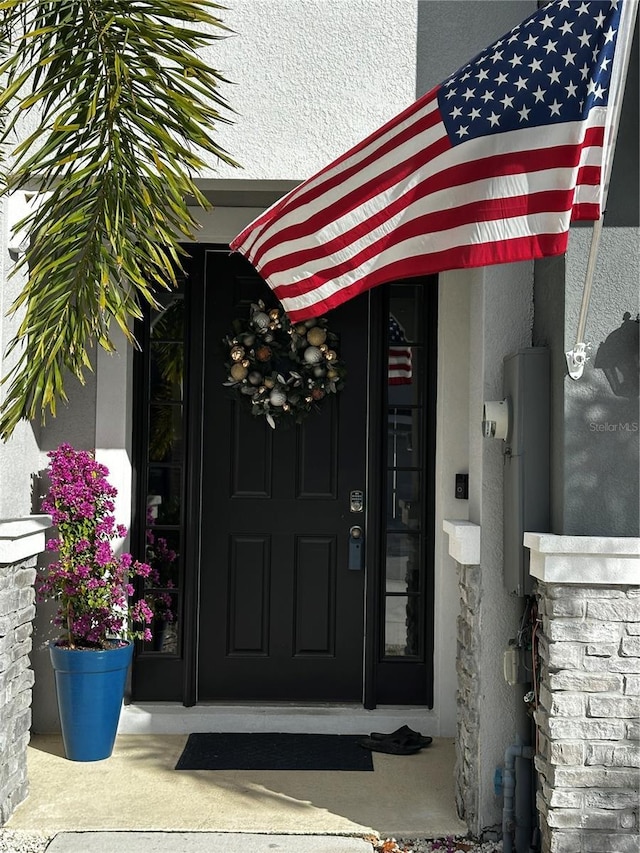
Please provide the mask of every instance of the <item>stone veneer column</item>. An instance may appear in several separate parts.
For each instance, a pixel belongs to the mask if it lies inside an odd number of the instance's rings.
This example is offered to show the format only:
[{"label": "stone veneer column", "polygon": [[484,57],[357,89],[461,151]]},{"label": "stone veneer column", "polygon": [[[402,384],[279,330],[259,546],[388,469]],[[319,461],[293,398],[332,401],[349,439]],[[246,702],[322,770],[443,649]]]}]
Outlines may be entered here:
[{"label": "stone veneer column", "polygon": [[525,534],[525,545],[531,549],[531,574],[538,579],[537,591],[539,615],[541,620],[539,705],[535,714],[539,737],[536,765],[539,776],[538,802],[543,853],[636,853],[640,848],[639,812],[640,804],[640,539],[624,538],[578,537],[546,534]]},{"label": "stone veneer column", "polygon": [[45,530],[51,525],[48,515],[0,522],[0,718],[2,722],[0,733],[0,826],[4,825],[15,809],[28,795],[26,756],[31,720],[31,692],[33,677],[29,659],[31,649],[32,621],[35,615],[34,590],[36,555],[45,549]]},{"label": "stone veneer column", "polygon": [[455,520],[444,520],[443,529],[449,536],[449,553],[457,563],[460,598],[460,609],[457,619],[457,646],[456,665],[458,682],[457,695],[457,727],[455,781],[456,806],[458,814],[467,824],[468,828],[475,828],[478,822],[479,798],[479,740],[478,677],[480,630],[479,597],[480,593],[480,526],[467,521]]}]

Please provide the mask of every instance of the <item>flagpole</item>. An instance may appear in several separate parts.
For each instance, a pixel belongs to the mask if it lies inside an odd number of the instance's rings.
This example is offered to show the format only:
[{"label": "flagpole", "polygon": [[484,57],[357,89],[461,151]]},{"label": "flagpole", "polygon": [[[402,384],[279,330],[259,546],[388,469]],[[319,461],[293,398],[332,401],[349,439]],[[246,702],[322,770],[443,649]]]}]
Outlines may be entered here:
[{"label": "flagpole", "polygon": [[580,310],[574,348],[565,353],[570,379],[577,380],[582,377],[585,365],[589,357],[587,353],[591,344],[584,341],[587,318],[604,218],[615,149],[617,138],[627,75],[638,7],[638,0],[626,0],[622,15],[621,24],[627,9],[631,10],[627,15],[627,28],[621,27],[626,38],[621,59],[619,82],[616,89],[612,106],[612,118],[604,176],[600,218],[594,222]]}]

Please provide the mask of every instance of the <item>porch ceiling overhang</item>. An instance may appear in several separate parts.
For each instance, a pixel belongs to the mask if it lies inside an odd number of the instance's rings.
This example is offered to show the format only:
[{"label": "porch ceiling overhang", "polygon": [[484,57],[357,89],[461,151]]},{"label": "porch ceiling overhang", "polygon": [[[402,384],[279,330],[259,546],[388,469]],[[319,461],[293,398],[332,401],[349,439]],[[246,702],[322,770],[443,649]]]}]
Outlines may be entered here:
[{"label": "porch ceiling overhang", "polygon": [[[202,178],[196,181],[199,188],[210,203],[216,207],[240,207],[267,208],[292,189],[298,185],[299,181],[272,180]],[[187,197],[187,203],[191,206],[197,206],[194,197]]]}]

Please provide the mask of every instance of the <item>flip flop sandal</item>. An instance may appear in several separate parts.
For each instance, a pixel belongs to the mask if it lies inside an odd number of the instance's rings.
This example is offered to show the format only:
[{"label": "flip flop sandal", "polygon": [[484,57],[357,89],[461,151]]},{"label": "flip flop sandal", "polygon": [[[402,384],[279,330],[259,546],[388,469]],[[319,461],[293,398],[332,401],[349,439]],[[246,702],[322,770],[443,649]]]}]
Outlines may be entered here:
[{"label": "flip flop sandal", "polygon": [[413,730],[405,724],[398,729],[390,734],[386,734],[377,732],[371,732],[370,738],[374,740],[386,740],[390,738],[405,738],[411,742],[422,747],[429,746],[432,742],[432,738],[428,736],[424,736],[420,733]]},{"label": "flip flop sandal", "polygon": [[413,741],[413,742],[404,737],[388,737],[385,739],[363,738],[357,742],[362,747],[374,751],[383,753],[399,755],[406,755],[418,753],[422,747]]}]

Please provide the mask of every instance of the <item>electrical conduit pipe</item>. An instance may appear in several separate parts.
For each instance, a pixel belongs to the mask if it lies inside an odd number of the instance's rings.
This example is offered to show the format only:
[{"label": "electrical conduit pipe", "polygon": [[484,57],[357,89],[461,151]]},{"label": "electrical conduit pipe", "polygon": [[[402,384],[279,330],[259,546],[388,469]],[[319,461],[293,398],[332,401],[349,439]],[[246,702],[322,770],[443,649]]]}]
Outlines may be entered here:
[{"label": "electrical conduit pipe", "polygon": [[[521,826],[517,818],[530,813],[531,786],[528,781],[524,785],[524,780],[520,780],[521,784],[516,787],[516,758],[521,758],[531,761],[536,753],[532,747],[516,743],[506,748],[504,758],[504,769],[502,773],[503,805],[502,825],[503,843],[503,853],[513,853],[514,830],[516,835],[516,853],[521,853],[529,849],[530,838],[533,827],[529,825]],[[528,836],[524,839],[519,838],[518,827]]]}]

